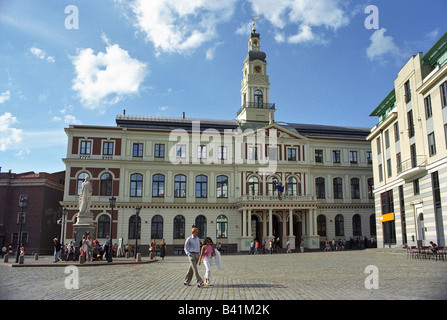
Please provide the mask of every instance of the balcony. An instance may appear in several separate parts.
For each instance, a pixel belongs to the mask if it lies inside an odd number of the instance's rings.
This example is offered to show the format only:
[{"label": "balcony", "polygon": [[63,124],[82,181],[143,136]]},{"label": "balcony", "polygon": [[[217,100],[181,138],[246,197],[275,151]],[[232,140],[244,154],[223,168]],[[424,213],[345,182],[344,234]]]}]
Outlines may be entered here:
[{"label": "balcony", "polygon": [[413,180],[414,178],[423,174],[426,172],[427,158],[426,156],[417,156],[406,160],[402,162],[400,166],[397,166],[397,174],[398,172],[397,179],[403,179],[407,181]]},{"label": "balcony", "polygon": [[247,108],[264,109],[275,110],[275,104],[273,103],[263,103],[249,102],[251,103],[246,103],[242,106],[241,107],[237,113],[237,117],[245,108]]},{"label": "balcony", "polygon": [[258,203],[261,202],[265,204],[275,202],[281,201],[282,202],[305,202],[314,201],[316,200],[316,196],[310,195],[291,195],[293,196],[286,195],[285,199],[284,200],[284,195],[282,200],[278,199],[278,195],[243,195],[243,196],[239,198],[237,202],[254,202]]}]

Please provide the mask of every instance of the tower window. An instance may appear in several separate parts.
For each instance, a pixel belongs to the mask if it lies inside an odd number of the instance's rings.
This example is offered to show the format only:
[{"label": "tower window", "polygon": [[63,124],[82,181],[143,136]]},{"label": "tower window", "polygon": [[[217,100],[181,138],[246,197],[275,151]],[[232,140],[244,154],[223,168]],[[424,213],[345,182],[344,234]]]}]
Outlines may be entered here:
[{"label": "tower window", "polygon": [[260,90],[256,90],[254,94],[254,104],[255,108],[262,108],[263,104],[263,95],[261,91]]}]

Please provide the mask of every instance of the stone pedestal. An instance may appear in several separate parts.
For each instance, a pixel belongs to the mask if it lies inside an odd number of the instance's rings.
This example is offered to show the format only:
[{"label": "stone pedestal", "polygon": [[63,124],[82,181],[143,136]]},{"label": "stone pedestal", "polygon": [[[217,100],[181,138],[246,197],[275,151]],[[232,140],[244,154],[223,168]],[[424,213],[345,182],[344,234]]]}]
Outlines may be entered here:
[{"label": "stone pedestal", "polygon": [[22,255],[20,255],[18,260],[18,264],[24,264],[24,256]]},{"label": "stone pedestal", "polygon": [[83,235],[90,235],[93,240],[94,236],[94,233],[96,229],[96,228],[93,222],[93,215],[94,214],[90,213],[87,215],[85,215],[77,218],[77,222],[73,225],[74,239],[75,243],[74,241],[75,246],[79,246]]},{"label": "stone pedestal", "polygon": [[38,252],[37,254],[36,252],[34,255],[34,260],[38,260],[39,256]]},{"label": "stone pedestal", "polygon": [[141,262],[141,253],[137,253],[136,256],[136,262]]}]

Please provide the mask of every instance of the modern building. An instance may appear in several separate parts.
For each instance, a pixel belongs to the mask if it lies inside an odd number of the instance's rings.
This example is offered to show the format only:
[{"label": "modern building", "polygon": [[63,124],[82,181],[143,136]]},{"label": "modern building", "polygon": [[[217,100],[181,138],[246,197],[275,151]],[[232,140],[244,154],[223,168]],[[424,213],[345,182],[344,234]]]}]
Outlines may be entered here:
[{"label": "modern building", "polygon": [[[45,254],[51,254],[53,251],[53,237],[60,238],[61,232],[61,225],[58,225],[58,221],[61,217],[61,208],[59,203],[63,199],[65,171],[53,173],[37,173],[33,172],[19,173],[14,173],[10,172],[0,173],[0,245],[7,247],[11,245],[15,253],[19,239],[21,239],[20,243],[24,245],[26,254],[38,253]],[[21,235],[19,238],[21,208],[19,206],[20,196],[27,196],[27,205],[23,209]]]},{"label": "modern building", "polygon": [[398,73],[392,90],[370,115],[379,117],[379,123],[372,129],[368,139],[371,143],[373,159],[375,205],[379,246],[426,246],[432,241],[442,246],[446,246],[447,214],[447,83],[447,34],[446,32],[426,54],[419,53],[411,57]]},{"label": "modern building", "polygon": [[[279,238],[283,246],[289,240],[293,249],[303,240],[306,248],[316,249],[327,239],[344,239],[375,236],[375,218],[372,192],[373,180],[370,143],[365,139],[370,132],[369,128],[344,127],[275,121],[276,105],[270,101],[266,54],[260,50],[260,35],[254,28],[248,39],[248,52],[242,64],[241,105],[234,120],[222,120],[176,117],[137,116],[124,114],[116,116],[116,126],[71,125],[65,130],[68,137],[67,157],[63,160],[66,166],[66,181],[63,204],[68,210],[66,232],[68,238],[73,237],[73,226],[78,208],[78,194],[86,175],[91,178],[93,189],[91,210],[96,226],[95,236],[102,244],[109,233],[109,227],[112,220],[112,238],[133,245],[137,238],[141,253],[147,252],[149,243],[154,238],[158,244],[164,237],[170,254],[182,254],[185,239],[189,236],[192,225],[199,227],[199,237],[210,236],[228,252],[248,251],[251,240]],[[109,202],[111,195],[117,198],[112,217]],[[284,188],[282,196],[278,195],[281,184]],[[136,208],[141,208],[137,216]]]}]

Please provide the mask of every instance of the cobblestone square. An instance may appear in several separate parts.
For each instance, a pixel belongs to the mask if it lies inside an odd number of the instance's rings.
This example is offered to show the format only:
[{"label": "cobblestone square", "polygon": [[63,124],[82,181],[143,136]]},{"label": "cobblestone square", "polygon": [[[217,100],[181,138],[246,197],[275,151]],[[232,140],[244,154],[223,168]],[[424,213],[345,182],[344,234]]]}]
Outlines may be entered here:
[{"label": "cobblestone square", "polygon": [[[290,253],[250,255],[246,254],[222,255],[223,270],[217,270],[216,265],[212,265],[211,286],[199,288],[195,285],[185,286],[183,282],[188,266],[188,259],[184,256],[167,256],[165,260],[152,263],[136,264],[121,264],[101,266],[85,266],[76,268],[79,276],[79,289],[66,289],[66,281],[72,274],[67,271],[65,262],[59,262],[49,266],[42,265],[52,263],[52,256],[41,257],[36,261],[26,256],[25,263],[36,267],[10,267],[0,262],[0,299],[5,300],[17,299],[32,300],[224,300],[395,300],[447,299],[447,262],[441,261],[408,259],[404,250],[369,249],[359,251]],[[368,266],[376,267],[377,275],[377,288],[368,286],[372,274]],[[205,269],[203,265],[199,267],[203,277]]]}]

